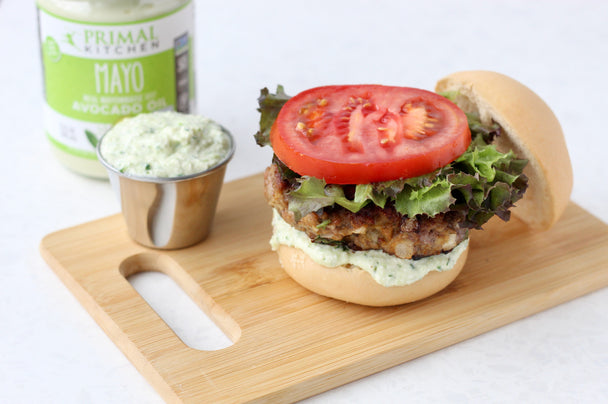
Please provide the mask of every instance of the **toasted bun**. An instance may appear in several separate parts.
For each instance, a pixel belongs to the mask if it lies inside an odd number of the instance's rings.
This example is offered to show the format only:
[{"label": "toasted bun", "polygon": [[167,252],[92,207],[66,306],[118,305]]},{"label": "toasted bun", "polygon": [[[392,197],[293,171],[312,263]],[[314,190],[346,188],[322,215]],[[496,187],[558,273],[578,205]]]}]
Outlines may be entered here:
[{"label": "toasted bun", "polygon": [[522,200],[518,201],[512,212],[530,227],[543,230],[552,226],[562,214],[569,201],[573,183],[572,167],[561,127],[553,112],[541,98],[527,87],[510,77],[490,71],[465,71],[452,74],[440,80],[436,86],[436,92],[456,91],[460,94],[455,103],[466,112],[478,112],[483,123],[494,121],[501,126],[506,134],[496,140],[497,148],[502,151],[513,150],[519,157],[530,160],[524,172],[529,177],[529,186]]},{"label": "toasted bun", "polygon": [[353,303],[371,306],[389,306],[407,303],[425,298],[438,292],[450,284],[462,270],[468,254],[468,247],[464,250],[451,270],[441,272],[432,271],[419,281],[405,286],[385,287],[375,281],[370,274],[356,266],[325,267],[316,263],[302,250],[280,244],[278,251],[279,261],[286,272],[297,282],[304,287],[318,294],[329,297]]}]

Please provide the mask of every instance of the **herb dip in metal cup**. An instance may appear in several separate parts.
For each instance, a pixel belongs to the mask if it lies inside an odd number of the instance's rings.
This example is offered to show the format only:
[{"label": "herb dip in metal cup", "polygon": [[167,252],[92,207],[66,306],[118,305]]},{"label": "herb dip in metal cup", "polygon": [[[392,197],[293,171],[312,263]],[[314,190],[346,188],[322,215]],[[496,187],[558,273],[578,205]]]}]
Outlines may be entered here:
[{"label": "herb dip in metal cup", "polygon": [[[158,112],[149,114],[143,114],[121,121],[101,138],[97,146],[98,159],[107,169],[110,182],[119,199],[129,235],[134,241],[147,247],[159,249],[175,249],[188,247],[204,240],[210,233],[227,165],[234,153],[235,147],[234,139],[228,131],[213,121],[197,116],[202,125],[185,121],[194,116],[170,112]],[[202,166],[209,166],[197,172],[182,171],[183,167],[171,172],[162,167],[168,159],[177,160],[191,170],[202,160],[206,159],[205,149],[215,147],[218,140],[222,142],[221,153],[214,152],[215,156]],[[183,148],[190,150],[192,143],[201,141],[201,137],[206,137],[207,144],[192,153],[181,153]],[[113,138],[140,137],[144,140],[143,144],[134,139],[107,147]],[[213,125],[213,129],[221,131],[221,136],[214,136],[211,140],[206,135],[207,125]],[[168,176],[148,175],[144,173],[152,170],[156,164]],[[126,165],[114,155],[116,150],[128,160]],[[138,155],[146,160],[131,159],[130,155]],[[157,128],[161,136],[155,139],[153,133]],[[194,133],[186,134],[173,132],[184,132],[184,127]],[[168,145],[167,153],[156,152]]]}]

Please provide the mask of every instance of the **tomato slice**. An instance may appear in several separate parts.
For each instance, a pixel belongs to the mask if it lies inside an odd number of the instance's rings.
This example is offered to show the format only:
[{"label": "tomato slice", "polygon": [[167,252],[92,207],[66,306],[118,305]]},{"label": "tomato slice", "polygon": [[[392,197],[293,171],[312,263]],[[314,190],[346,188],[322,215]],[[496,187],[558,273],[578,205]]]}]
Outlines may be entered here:
[{"label": "tomato slice", "polygon": [[340,184],[360,184],[414,177],[431,172],[453,161],[465,151],[471,142],[471,136],[466,116],[458,107],[443,96],[421,89],[375,85],[321,86],[307,90],[289,99],[281,109],[270,133],[270,138],[273,149],[278,158],[296,173],[324,179],[327,183]]}]

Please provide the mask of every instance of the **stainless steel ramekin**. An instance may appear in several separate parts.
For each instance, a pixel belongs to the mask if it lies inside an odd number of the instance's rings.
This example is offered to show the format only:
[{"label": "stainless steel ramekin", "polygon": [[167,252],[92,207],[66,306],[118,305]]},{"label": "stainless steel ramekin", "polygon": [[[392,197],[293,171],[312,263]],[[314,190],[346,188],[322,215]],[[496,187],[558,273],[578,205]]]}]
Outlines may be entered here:
[{"label": "stainless steel ramekin", "polygon": [[157,177],[137,176],[122,173],[107,162],[101,152],[101,147],[104,137],[99,140],[97,147],[97,155],[101,163],[106,167],[111,185],[118,197],[128,232],[133,240],[147,247],[159,249],[175,249],[187,247],[202,241],[207,237],[211,230],[220,193],[223,183],[227,164],[231,159],[235,150],[235,142],[230,133],[225,131],[230,143],[230,149],[224,158],[215,165],[204,171],[185,176],[166,178]]}]

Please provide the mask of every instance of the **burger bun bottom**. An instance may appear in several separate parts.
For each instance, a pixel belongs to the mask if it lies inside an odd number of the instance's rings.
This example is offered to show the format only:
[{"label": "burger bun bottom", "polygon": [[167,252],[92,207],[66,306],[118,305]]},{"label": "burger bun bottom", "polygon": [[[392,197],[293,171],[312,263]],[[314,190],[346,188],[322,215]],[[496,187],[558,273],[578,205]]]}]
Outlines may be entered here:
[{"label": "burger bun bottom", "polygon": [[390,306],[408,303],[423,299],[440,291],[450,284],[460,273],[467,258],[469,247],[462,253],[452,269],[440,272],[432,271],[418,281],[408,285],[386,287],[376,282],[370,274],[356,266],[349,266],[327,267],[316,263],[302,250],[284,245],[279,245],[277,251],[280,263],[286,272],[300,285],[318,294],[347,302],[370,306]]}]

